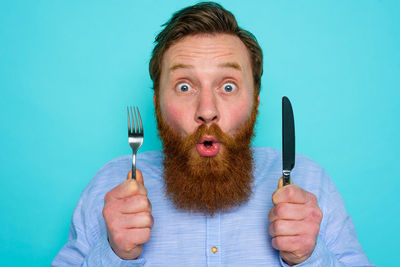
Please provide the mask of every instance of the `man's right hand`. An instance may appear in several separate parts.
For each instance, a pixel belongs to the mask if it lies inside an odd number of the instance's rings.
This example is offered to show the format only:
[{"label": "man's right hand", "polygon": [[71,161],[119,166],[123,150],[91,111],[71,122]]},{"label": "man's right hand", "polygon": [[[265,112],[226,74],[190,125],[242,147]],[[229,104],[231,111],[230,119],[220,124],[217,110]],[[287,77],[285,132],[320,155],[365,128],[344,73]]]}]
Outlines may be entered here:
[{"label": "man's right hand", "polygon": [[127,260],[132,260],[138,258],[142,251],[142,245],[148,241],[150,237],[150,232],[154,221],[151,213],[152,209],[151,204],[147,196],[147,191],[144,185],[141,170],[136,170],[136,174],[137,180],[131,179],[131,170],[128,174],[127,180],[114,188],[106,194],[104,201],[103,215],[107,227],[109,243],[114,252],[122,259]]}]

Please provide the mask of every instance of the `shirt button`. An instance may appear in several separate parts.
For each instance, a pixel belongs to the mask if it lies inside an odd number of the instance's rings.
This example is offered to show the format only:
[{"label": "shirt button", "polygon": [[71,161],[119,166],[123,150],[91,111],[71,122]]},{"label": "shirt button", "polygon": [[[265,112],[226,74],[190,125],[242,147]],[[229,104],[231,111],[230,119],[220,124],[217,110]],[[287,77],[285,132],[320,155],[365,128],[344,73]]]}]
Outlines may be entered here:
[{"label": "shirt button", "polygon": [[215,253],[213,254],[217,253],[218,250],[217,247],[213,246],[211,249],[212,253]]}]

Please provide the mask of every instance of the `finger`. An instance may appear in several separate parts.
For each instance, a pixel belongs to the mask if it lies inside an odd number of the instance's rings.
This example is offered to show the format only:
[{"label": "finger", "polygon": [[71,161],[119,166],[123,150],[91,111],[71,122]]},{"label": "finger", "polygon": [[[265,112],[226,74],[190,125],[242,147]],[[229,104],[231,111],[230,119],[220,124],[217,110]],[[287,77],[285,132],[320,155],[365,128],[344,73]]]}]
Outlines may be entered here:
[{"label": "finger", "polygon": [[154,223],[154,220],[152,215],[148,212],[138,212],[140,213],[124,214],[118,218],[118,223],[120,228],[126,229],[137,228],[152,228]]},{"label": "finger", "polygon": [[300,246],[299,243],[299,237],[297,236],[279,236],[272,238],[271,243],[274,248],[281,251],[286,252],[292,252],[298,250]]},{"label": "finger", "polygon": [[136,213],[144,211],[152,212],[152,206],[147,196],[143,195],[139,194],[141,195],[137,195],[130,197],[122,199],[116,201],[116,203],[112,203],[112,205],[115,205],[118,209],[119,212],[124,213]]},{"label": "finger", "polygon": [[[143,177],[142,172],[138,169],[136,169],[136,180],[144,185]],[[127,175],[127,180],[133,179],[132,178],[132,170],[130,170]]]},{"label": "finger", "polygon": [[272,200],[275,205],[279,203],[287,202],[288,203],[293,203],[302,204],[306,203],[310,201],[315,201],[316,199],[314,195],[304,190],[298,186],[292,184],[283,187],[275,191],[272,197]]},{"label": "finger", "polygon": [[[154,220],[152,215],[148,212],[140,212],[142,213],[130,214],[123,214],[106,221],[107,230],[114,235],[118,235],[125,231],[129,229],[136,229],[134,228],[140,229],[147,228],[151,229],[154,224]],[[123,235],[119,238],[123,239]]]},{"label": "finger", "polygon": [[130,228],[132,229],[127,229],[127,239],[131,242],[137,245],[141,245],[145,243],[149,240],[151,233],[151,229],[149,228]]},{"label": "finger", "polygon": [[300,204],[288,203],[278,203],[271,209],[268,215],[268,219],[271,223],[279,219],[290,220],[301,220],[306,218],[307,214],[311,213],[310,212],[310,208],[309,205]]},{"label": "finger", "polygon": [[138,169],[136,169],[136,180],[144,186],[144,182],[142,172]]},{"label": "finger", "polygon": [[271,237],[282,236],[300,235],[306,233],[306,231],[308,223],[302,220],[301,221],[285,220],[277,220],[271,223],[270,222],[269,231]]},{"label": "finger", "polygon": [[279,189],[283,187],[283,178],[282,176],[279,180],[278,185],[278,189]]},{"label": "finger", "polygon": [[144,244],[145,243],[149,240],[151,232],[151,228],[133,228],[131,229],[125,229],[121,231],[110,233],[111,239],[112,239],[114,243],[118,244],[123,250],[128,251],[135,248],[138,245]]},{"label": "finger", "polygon": [[142,185],[135,180],[131,179],[123,182],[111,190],[106,194],[105,199],[106,202],[110,200],[111,199],[121,199],[125,198],[139,194],[147,194],[147,192],[143,185]]},{"label": "finger", "polygon": [[143,194],[147,195],[147,191],[145,187],[144,186],[144,182],[142,172],[138,169],[136,169],[136,179],[132,179],[132,170],[129,171],[127,175],[127,180],[135,180],[140,184],[143,186],[139,186],[142,191]]}]

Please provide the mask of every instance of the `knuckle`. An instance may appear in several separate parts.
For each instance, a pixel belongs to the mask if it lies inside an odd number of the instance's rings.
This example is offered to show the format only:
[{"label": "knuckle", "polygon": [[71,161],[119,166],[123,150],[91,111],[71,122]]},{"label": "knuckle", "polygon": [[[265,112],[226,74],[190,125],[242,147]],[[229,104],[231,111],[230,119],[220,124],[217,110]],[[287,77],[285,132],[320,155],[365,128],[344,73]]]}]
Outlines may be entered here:
[{"label": "knuckle", "polygon": [[320,222],[322,219],[323,214],[320,208],[317,206],[312,205],[309,209],[308,214],[309,218],[313,220],[314,221]]},{"label": "knuckle", "polygon": [[149,239],[151,235],[151,230],[149,228],[145,228],[144,230],[144,234],[146,241],[149,240]]},{"label": "knuckle", "polygon": [[140,199],[140,207],[144,210],[149,210],[149,201],[147,197],[148,196],[144,196],[142,195]]},{"label": "knuckle", "polygon": [[152,228],[154,225],[154,218],[151,214],[150,228]]},{"label": "knuckle", "polygon": [[275,205],[277,202],[277,192],[279,191],[275,191],[272,196],[272,201]]},{"label": "knuckle", "polygon": [[154,223],[154,218],[151,213],[149,213],[148,220],[148,225],[151,229],[153,227]]},{"label": "knuckle", "polygon": [[145,186],[140,184],[141,193],[147,196],[148,193],[147,190]]},{"label": "knuckle", "polygon": [[107,192],[104,198],[104,201],[107,202],[111,199],[112,194],[110,190],[109,192]]},{"label": "knuckle", "polygon": [[276,249],[278,249],[283,248],[284,244],[283,239],[280,237],[276,237],[274,238],[275,242]]},{"label": "knuckle", "polygon": [[131,244],[127,242],[122,242],[121,247],[120,245],[121,251],[122,249],[125,253],[129,253],[135,245]]},{"label": "knuckle", "polygon": [[271,208],[271,209],[268,214],[268,218],[269,222],[272,222],[274,215],[275,212],[276,214],[275,209],[275,207]]},{"label": "knuckle", "polygon": [[125,198],[119,200],[122,202],[122,205],[129,205],[130,203],[130,198],[129,197],[125,197]]},{"label": "knuckle", "polygon": [[102,212],[103,217],[105,218],[108,216],[109,210],[108,212],[108,207],[106,206],[104,206]]},{"label": "knuckle", "polygon": [[123,248],[126,242],[125,241],[125,235],[120,232],[116,232],[112,234],[112,237],[114,242],[119,248],[123,249],[125,248]]},{"label": "knuckle", "polygon": [[281,233],[284,227],[284,224],[282,220],[277,220],[279,221],[275,221],[275,223],[274,228],[276,233]]},{"label": "knuckle", "polygon": [[112,212],[112,205],[110,205],[109,203],[104,205],[102,213],[104,218],[105,218],[105,219],[109,217]]},{"label": "knuckle", "polygon": [[316,203],[317,203],[317,198],[314,194],[310,193],[309,194],[309,195],[311,202]]},{"label": "knuckle", "polygon": [[118,220],[112,219],[112,218],[108,220],[106,220],[107,227],[109,231],[113,233],[117,233],[118,234],[119,230],[118,232],[119,226],[118,228],[119,223],[118,225]]},{"label": "knuckle", "polygon": [[301,258],[305,255],[307,250],[303,239],[301,238],[297,238],[292,241],[292,249],[293,255],[297,258]]},{"label": "knuckle", "polygon": [[147,197],[148,196],[140,195],[136,195],[134,201],[136,206],[138,210],[143,211],[149,211],[149,201]]},{"label": "knuckle", "polygon": [[315,240],[317,236],[318,236],[319,232],[319,227],[320,229],[319,225],[316,225],[316,227],[314,227],[312,232],[311,233],[311,234],[314,238]]},{"label": "knuckle", "polygon": [[305,237],[305,238],[303,242],[305,243],[303,244],[304,252],[302,253],[307,253],[312,250],[314,249],[315,243],[315,239],[313,237],[309,236]]},{"label": "knuckle", "polygon": [[154,226],[153,225],[154,220],[153,217],[150,212],[145,212],[145,225],[150,227]]},{"label": "knuckle", "polygon": [[319,221],[322,219],[322,212],[320,208],[317,207],[315,208],[311,211],[311,216]]},{"label": "knuckle", "polygon": [[304,257],[305,253],[304,249],[302,248],[298,250],[295,250],[293,253],[295,257],[295,258],[300,259]]},{"label": "knuckle", "polygon": [[271,236],[272,237],[276,236],[275,235],[274,230],[274,223],[271,223],[269,226],[269,233]]},{"label": "knuckle", "polygon": [[278,204],[275,208],[275,213],[277,216],[279,218],[284,216],[286,212],[286,206],[282,203]]},{"label": "knuckle", "polygon": [[145,205],[144,203],[145,210],[149,211],[150,213],[152,210],[152,206],[150,201],[146,196]]},{"label": "knuckle", "polygon": [[293,199],[295,197],[296,191],[295,187],[291,186],[288,186],[287,190],[286,191],[287,196],[289,199]]},{"label": "knuckle", "polygon": [[150,238],[151,234],[151,232],[150,228],[142,228],[140,232],[140,236],[138,236],[138,242],[139,244],[143,244],[147,242]]},{"label": "knuckle", "polygon": [[278,220],[274,222],[274,224],[273,229],[275,234],[277,234],[281,233],[284,226],[282,221],[280,220]]}]

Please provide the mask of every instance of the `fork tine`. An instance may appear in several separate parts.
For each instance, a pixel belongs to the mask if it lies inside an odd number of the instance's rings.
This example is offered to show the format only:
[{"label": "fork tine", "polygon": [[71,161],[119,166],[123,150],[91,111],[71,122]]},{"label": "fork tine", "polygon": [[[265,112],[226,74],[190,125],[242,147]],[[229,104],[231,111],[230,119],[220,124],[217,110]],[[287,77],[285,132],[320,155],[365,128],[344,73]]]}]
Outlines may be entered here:
[{"label": "fork tine", "polygon": [[137,109],[139,121],[140,127],[139,133],[143,134],[143,128],[141,116],[139,111],[138,107],[136,107]]},{"label": "fork tine", "polygon": [[130,116],[129,111],[129,106],[127,106],[127,113],[128,127],[128,134],[132,133],[131,132]]},{"label": "fork tine", "polygon": [[[135,121],[136,113],[133,112],[135,112],[135,108],[133,108],[133,110],[131,105],[131,109],[132,123],[132,133],[136,133],[136,128],[135,123],[136,119]],[[134,113],[135,115],[133,115]]]},{"label": "fork tine", "polygon": [[135,130],[135,133],[138,133],[139,131],[138,120],[136,112],[135,107],[133,109],[135,117],[134,115]]}]

